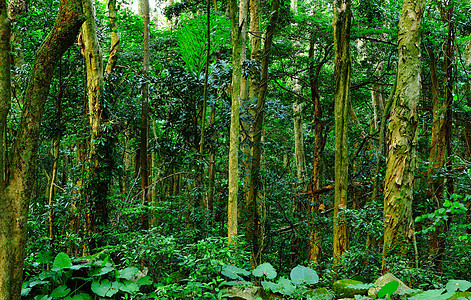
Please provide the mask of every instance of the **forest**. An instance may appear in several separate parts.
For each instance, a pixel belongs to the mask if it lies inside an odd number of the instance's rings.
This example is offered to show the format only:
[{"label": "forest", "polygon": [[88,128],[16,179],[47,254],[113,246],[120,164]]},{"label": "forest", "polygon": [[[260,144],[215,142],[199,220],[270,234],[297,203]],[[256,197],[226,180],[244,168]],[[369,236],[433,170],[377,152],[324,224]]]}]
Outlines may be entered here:
[{"label": "forest", "polygon": [[471,299],[471,3],[467,0],[217,0],[79,0],[0,0],[0,300],[189,299],[265,300],[278,299]]}]

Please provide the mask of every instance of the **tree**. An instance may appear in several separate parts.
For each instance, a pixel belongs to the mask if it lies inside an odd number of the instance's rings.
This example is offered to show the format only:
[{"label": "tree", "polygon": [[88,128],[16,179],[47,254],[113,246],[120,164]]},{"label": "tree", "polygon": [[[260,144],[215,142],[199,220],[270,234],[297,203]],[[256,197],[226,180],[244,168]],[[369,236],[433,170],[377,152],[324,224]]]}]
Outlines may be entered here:
[{"label": "tree", "polygon": [[111,43],[109,52],[108,57],[108,62],[105,69],[106,75],[109,75],[115,66],[117,62],[117,54],[119,50],[120,42],[120,36],[118,31],[117,18],[116,0],[108,0],[108,10],[109,18],[111,33]]},{"label": "tree", "polygon": [[0,189],[4,190],[6,182],[6,126],[7,116],[10,108],[11,96],[10,85],[11,87],[10,72],[10,53],[11,49],[10,42],[10,21],[8,17],[8,8],[6,0],[2,0],[0,3]]},{"label": "tree", "polygon": [[239,139],[240,123],[239,117],[240,111],[240,90],[241,84],[242,68],[240,60],[241,56],[241,38],[239,28],[239,23],[237,9],[237,0],[231,0],[228,2],[231,25],[232,51],[232,65],[233,69],[232,74],[231,111],[230,132],[229,168],[228,181],[228,232],[229,244],[234,244],[237,236],[237,219],[238,211],[237,207],[239,183],[238,164]]},{"label": "tree", "polygon": [[348,171],[348,114],[351,70],[350,53],[350,47],[351,7],[350,0],[334,0],[334,7],[333,25],[334,35],[335,69],[335,95],[334,99],[335,105],[334,109],[335,121],[335,192],[334,215],[333,240],[333,256],[337,257],[343,254],[348,248],[348,242],[346,221],[343,212],[347,207]]},{"label": "tree", "polygon": [[104,74],[103,61],[103,56],[97,34],[96,17],[94,1],[90,0],[83,0],[83,5],[84,13],[88,20],[82,26],[82,33],[83,52],[86,74],[87,88],[86,93],[88,100],[89,121],[91,133],[88,160],[89,167],[85,193],[87,204],[91,218],[90,230],[94,233],[101,232],[103,226],[107,224],[108,220],[108,206],[107,199],[111,181],[111,167],[112,163],[109,139],[108,133],[105,126],[108,120],[107,114],[104,103],[103,78]]},{"label": "tree", "polygon": [[387,270],[391,259],[396,255],[406,261],[414,233],[412,217],[413,183],[416,166],[417,126],[418,118],[417,105],[419,101],[421,86],[420,72],[421,68],[420,55],[421,29],[421,21],[426,1],[420,0],[413,1],[403,1],[402,12],[399,23],[399,30],[397,83],[388,131],[388,150],[384,195],[384,229],[383,260],[383,270]]},{"label": "tree", "polygon": [[[148,82],[149,66],[149,57],[150,53],[149,46],[149,36],[150,38],[149,29],[150,20],[149,7],[149,0],[140,0],[140,13],[143,18],[144,24],[144,33],[143,56],[143,65],[142,73],[143,79],[142,90],[141,113],[140,136],[140,152],[139,156],[141,177],[141,202],[143,206],[148,205],[148,195],[149,193],[148,188],[149,172],[148,153],[149,123],[148,119],[149,111],[149,86]],[[146,216],[143,221],[143,227],[146,228],[149,226],[148,221],[148,217]]]},{"label": "tree", "polygon": [[[12,164],[4,183],[5,189],[0,189],[0,209],[2,213],[0,217],[0,299],[20,299],[23,270],[23,264],[26,241],[26,227],[30,198],[32,193],[38,148],[39,131],[45,102],[56,65],[65,51],[72,45],[85,18],[83,14],[81,0],[61,0],[59,8],[59,12],[54,26],[50,33],[41,45],[37,53],[33,72],[25,93],[25,103],[15,145],[11,154]],[[2,4],[2,13],[5,6]]]}]

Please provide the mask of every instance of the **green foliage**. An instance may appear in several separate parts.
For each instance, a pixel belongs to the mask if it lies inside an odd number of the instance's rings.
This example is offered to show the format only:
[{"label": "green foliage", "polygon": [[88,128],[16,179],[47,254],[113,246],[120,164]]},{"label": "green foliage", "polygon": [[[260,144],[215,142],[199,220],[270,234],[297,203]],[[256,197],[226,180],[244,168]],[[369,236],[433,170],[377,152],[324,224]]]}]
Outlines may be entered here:
[{"label": "green foliage", "polygon": [[151,285],[152,281],[149,276],[145,276],[136,267],[130,267],[123,269],[119,269],[111,263],[108,254],[104,254],[103,260],[101,260],[99,255],[73,260],[65,253],[59,253],[54,260],[53,268],[49,271],[43,271],[37,275],[25,279],[22,286],[22,296],[37,299],[92,299],[90,295],[97,295],[106,299],[117,299],[138,293],[141,287]]},{"label": "green foliage", "polygon": [[[276,282],[272,281],[262,280],[260,284],[264,289],[287,296],[302,295],[307,289],[307,287],[317,284],[319,280],[318,274],[310,268],[298,265],[298,266],[292,269],[290,273],[290,279],[282,276]],[[277,276],[277,273],[274,267],[269,263],[263,263],[255,268],[251,273],[245,270],[231,265],[226,265],[222,267],[222,274],[232,280],[225,284],[233,287],[238,285],[243,286],[251,285],[251,283],[241,276],[247,277],[251,274],[256,278],[265,278],[273,281]]]},{"label": "green foliage", "polygon": [[[468,209],[465,204],[460,201],[464,200],[466,202],[471,200],[471,196],[466,194],[466,197],[456,194],[451,195],[452,200],[446,199],[443,204],[443,207],[438,208],[434,212],[422,215],[415,218],[415,222],[419,223],[420,222],[429,221],[429,225],[423,226],[423,230],[416,232],[419,234],[427,234],[431,232],[435,231],[438,226],[441,226],[448,222],[451,218],[456,216],[465,215]],[[456,224],[452,224],[451,230],[457,227],[464,228],[471,227],[471,226],[463,226]],[[461,235],[457,238],[460,240],[465,240],[469,238],[467,235]]]}]

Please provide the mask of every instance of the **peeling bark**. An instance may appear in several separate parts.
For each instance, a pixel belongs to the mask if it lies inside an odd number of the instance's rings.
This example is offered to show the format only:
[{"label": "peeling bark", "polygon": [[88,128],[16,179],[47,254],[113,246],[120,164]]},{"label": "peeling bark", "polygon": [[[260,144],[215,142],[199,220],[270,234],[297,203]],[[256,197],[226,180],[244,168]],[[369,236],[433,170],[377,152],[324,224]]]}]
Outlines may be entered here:
[{"label": "peeling bark", "polygon": [[416,167],[417,127],[418,119],[417,105],[419,101],[421,86],[421,79],[420,75],[421,67],[420,59],[421,25],[422,15],[424,11],[425,1],[421,0],[404,0],[399,25],[398,64],[397,85],[390,120],[388,132],[388,144],[389,150],[387,161],[384,194],[384,231],[383,260],[382,267],[384,271],[388,269],[389,258],[400,256],[405,261],[410,260],[408,255],[414,235],[414,229],[412,217],[413,186],[414,174]]}]

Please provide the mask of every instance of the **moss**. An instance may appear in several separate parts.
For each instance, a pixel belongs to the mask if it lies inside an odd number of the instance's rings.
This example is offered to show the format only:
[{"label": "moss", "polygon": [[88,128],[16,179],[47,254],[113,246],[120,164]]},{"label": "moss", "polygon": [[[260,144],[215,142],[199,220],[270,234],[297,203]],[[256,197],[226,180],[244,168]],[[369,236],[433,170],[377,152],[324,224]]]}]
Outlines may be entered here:
[{"label": "moss", "polygon": [[360,281],[349,279],[342,279],[333,283],[333,290],[337,297],[344,298],[352,298],[356,295],[367,295],[369,289],[365,288],[358,288],[350,287],[351,285],[362,284],[362,282]]}]

